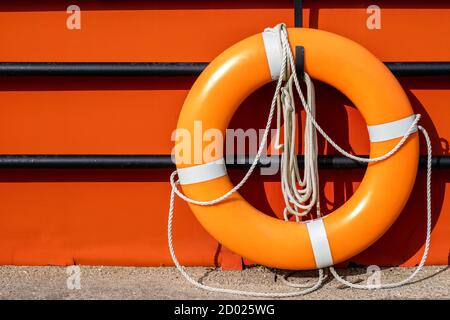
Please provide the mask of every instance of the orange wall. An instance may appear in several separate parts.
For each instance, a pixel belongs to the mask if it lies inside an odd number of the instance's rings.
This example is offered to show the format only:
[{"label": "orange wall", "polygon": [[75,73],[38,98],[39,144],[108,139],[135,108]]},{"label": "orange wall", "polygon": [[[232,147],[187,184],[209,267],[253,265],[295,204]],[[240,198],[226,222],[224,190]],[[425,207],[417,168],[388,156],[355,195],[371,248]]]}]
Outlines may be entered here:
[{"label": "orange wall", "polygon": [[[1,170],[0,175],[0,264],[97,264],[164,265],[171,264],[166,241],[166,222],[169,191],[168,170]],[[293,25],[292,1],[158,1],[76,1],[81,8],[82,30],[67,30],[65,8],[73,1],[19,1],[0,5],[0,61],[210,61],[224,49],[241,39],[282,21]],[[0,154],[169,154],[173,145],[170,139],[183,101],[194,79],[189,77],[154,78],[73,78],[9,77],[0,79]],[[450,61],[450,5],[445,1],[324,1],[305,2],[305,25],[338,33],[361,43],[384,61]],[[424,239],[425,215],[424,176],[422,172],[407,206],[399,219],[387,234],[372,247],[351,261],[357,263],[399,264],[412,265],[418,262]],[[423,115],[423,124],[431,131],[435,155],[448,154],[450,133],[450,77],[402,78],[401,82],[410,98],[415,111]],[[337,141],[358,153],[367,153],[367,134],[359,114],[344,97],[331,88],[318,84],[318,119]],[[220,263],[236,265],[237,258],[219,246],[198,224],[185,203],[177,201],[175,223],[176,248],[183,263],[208,265]],[[448,171],[435,171],[433,179],[434,224],[429,264],[448,264],[450,237],[450,197],[446,196],[450,176]],[[362,171],[326,171],[321,174],[324,206],[329,212],[346,200],[362,178]],[[281,202],[278,178],[256,177],[242,191],[250,202],[269,213],[280,212]],[[239,110],[232,122],[231,127],[262,127],[267,113],[254,110],[268,104],[272,88],[267,86],[251,96]],[[382,30],[368,30],[365,25],[368,4],[378,4],[382,9]],[[321,141],[321,150],[325,153],[334,153]],[[237,180],[244,172],[234,171],[231,175]],[[267,194],[267,201],[260,201],[263,193]],[[333,119],[326,117],[331,111]]]}]

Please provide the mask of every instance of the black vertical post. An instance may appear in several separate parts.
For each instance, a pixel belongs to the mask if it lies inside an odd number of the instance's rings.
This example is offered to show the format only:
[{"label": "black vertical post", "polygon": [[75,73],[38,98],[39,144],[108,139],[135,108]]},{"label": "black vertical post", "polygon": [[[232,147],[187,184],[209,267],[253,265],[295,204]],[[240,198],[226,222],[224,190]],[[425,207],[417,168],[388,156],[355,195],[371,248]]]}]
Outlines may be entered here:
[{"label": "black vertical post", "polygon": [[301,28],[303,23],[302,10],[302,0],[294,0],[294,26],[297,28]]},{"label": "black vertical post", "polygon": [[[296,46],[296,59],[295,66],[297,75],[299,82],[303,78],[304,70],[304,47],[302,46]],[[303,23],[302,7],[302,0],[294,0],[294,24],[295,28],[301,28]]]}]

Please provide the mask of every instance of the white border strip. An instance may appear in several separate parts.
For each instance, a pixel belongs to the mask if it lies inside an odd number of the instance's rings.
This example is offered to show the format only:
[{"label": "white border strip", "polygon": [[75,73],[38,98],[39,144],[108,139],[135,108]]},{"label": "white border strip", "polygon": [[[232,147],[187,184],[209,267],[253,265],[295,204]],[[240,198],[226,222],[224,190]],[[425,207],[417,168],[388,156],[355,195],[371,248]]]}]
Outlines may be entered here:
[{"label": "white border strip", "polygon": [[218,178],[227,174],[227,172],[224,158],[211,162],[186,168],[177,169],[177,172],[179,180],[182,185],[198,183]]},{"label": "white border strip", "polygon": [[[371,142],[378,142],[385,141],[397,138],[402,137],[406,134],[408,130],[414,121],[417,115],[412,115],[402,119],[387,123],[376,125],[368,126],[369,136]],[[417,127],[416,125],[412,132],[417,132]]]},{"label": "white border strip", "polygon": [[325,227],[322,219],[317,219],[306,223],[307,228],[309,235],[312,247],[317,268],[319,269],[333,265],[333,261]]},{"label": "white border strip", "polygon": [[281,26],[277,26],[273,28],[266,28],[262,34],[263,39],[267,58],[272,80],[277,80],[279,77],[281,72],[282,54],[282,45],[280,35],[280,30]]}]

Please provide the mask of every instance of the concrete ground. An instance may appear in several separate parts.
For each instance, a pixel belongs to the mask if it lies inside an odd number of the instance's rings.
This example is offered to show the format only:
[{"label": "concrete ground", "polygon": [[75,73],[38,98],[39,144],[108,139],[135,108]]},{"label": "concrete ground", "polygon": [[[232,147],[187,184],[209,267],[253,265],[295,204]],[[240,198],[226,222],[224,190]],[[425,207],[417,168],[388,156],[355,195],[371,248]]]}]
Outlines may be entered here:
[{"label": "concrete ground", "polygon": [[[0,270],[0,299],[239,299],[239,296],[212,293],[195,288],[184,280],[176,269],[170,267],[152,268],[118,267],[80,266],[79,278],[76,269],[68,269],[64,267],[24,267],[2,266]],[[322,288],[310,294],[292,299],[450,299],[450,271],[448,267],[428,267],[419,274],[412,284],[394,289],[372,290],[357,290],[344,287],[329,277]],[[231,288],[239,288],[243,290],[261,290],[277,292],[291,290],[281,283],[280,279],[268,270],[261,267],[254,267],[241,271],[222,271],[217,269],[197,267],[187,269],[197,279],[202,279],[203,283]],[[381,271],[381,283],[402,280],[414,270],[407,268],[388,268]],[[346,279],[353,282],[365,283],[367,277],[365,269],[338,270],[341,275],[346,275]],[[292,282],[314,282],[316,274],[312,272],[298,272],[289,277]],[[75,289],[79,283],[80,289]]]}]

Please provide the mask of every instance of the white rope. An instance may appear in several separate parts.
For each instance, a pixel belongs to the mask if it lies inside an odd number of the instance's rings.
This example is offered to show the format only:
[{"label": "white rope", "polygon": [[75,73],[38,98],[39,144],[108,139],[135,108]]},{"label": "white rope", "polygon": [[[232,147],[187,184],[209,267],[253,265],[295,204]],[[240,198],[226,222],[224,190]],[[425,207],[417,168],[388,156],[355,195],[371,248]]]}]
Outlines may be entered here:
[{"label": "white rope", "polygon": [[301,291],[283,292],[261,292],[247,291],[232,289],[213,287],[205,285],[192,278],[184,269],[179,262],[176,256],[173,244],[172,229],[174,213],[174,196],[175,194],[184,200],[190,203],[203,206],[209,206],[223,201],[241,188],[252,174],[264,150],[270,129],[277,102],[281,89],[286,71],[287,63],[287,56],[283,49],[282,62],[282,66],[275,92],[271,105],[268,118],[261,142],[254,160],[251,166],[245,175],[239,183],[229,191],[223,195],[213,200],[207,201],[200,201],[188,198],[178,190],[177,186],[180,182],[174,179],[177,173],[175,170],[170,177],[170,182],[172,189],[170,199],[168,222],[168,244],[171,257],[176,267],[186,280],[196,287],[209,291],[246,296],[261,297],[271,297],[275,298],[290,297],[302,295],[312,292],[319,288],[322,284],[324,278],[324,273],[322,269],[319,270],[319,276],[317,282],[312,286]]},{"label": "white rope", "polygon": [[[317,134],[311,120],[315,115],[315,96],[313,83],[309,77],[306,78],[307,92],[307,104],[310,106],[312,115],[307,115],[306,118],[304,138],[304,171],[302,180],[299,172],[297,160],[297,154],[295,146],[296,138],[296,111],[294,99],[293,84],[293,80],[295,76],[295,71],[290,76],[286,84],[281,90],[281,96],[277,101],[277,132],[275,144],[275,148],[281,150],[281,184],[283,197],[285,202],[284,219],[289,220],[289,214],[294,215],[297,222],[300,222],[300,217],[307,215],[315,205],[316,209],[316,214],[319,219],[320,215],[320,206],[318,186],[319,186],[319,180],[317,160]],[[284,137],[285,144],[280,144],[281,120],[281,114],[283,115]]]},{"label": "white rope", "polygon": [[178,262],[173,245],[172,230],[174,211],[174,199],[175,193],[173,188],[170,197],[170,204],[168,222],[168,244],[171,257],[177,269],[186,280],[194,286],[208,291],[229,294],[255,297],[278,298],[292,297],[306,294],[317,290],[322,284],[325,277],[322,269],[319,270],[319,277],[316,283],[308,288],[300,291],[284,292],[264,292],[248,291],[216,287],[205,285],[194,279],[186,272],[183,266]]},{"label": "white rope", "polygon": [[[199,201],[188,197],[178,190],[179,181],[175,179],[177,172],[173,172],[170,177],[171,190],[168,220],[168,242],[170,254],[176,267],[186,280],[196,287],[214,292],[259,297],[272,297],[277,298],[303,295],[314,291],[321,286],[325,277],[323,269],[319,269],[319,276],[316,283],[301,291],[283,292],[259,292],[213,287],[205,285],[192,278],[184,269],[177,259],[173,245],[172,228],[174,213],[174,202],[175,194],[189,203],[204,206],[214,205],[224,200],[239,190],[252,174],[264,150],[276,105],[277,109],[277,125],[276,148],[282,149],[281,170],[282,190],[286,206],[283,217],[287,220],[289,214],[294,215],[298,223],[300,218],[310,212],[312,208],[316,205],[316,215],[320,218],[319,194],[318,189],[317,138],[316,130],[339,152],[349,158],[360,162],[369,163],[385,160],[397,152],[406,141],[415,128],[421,116],[417,116],[404,136],[390,151],[383,155],[375,158],[361,158],[348,153],[333,141],[316,122],[315,115],[314,84],[308,74],[304,73],[304,79],[307,86],[307,101],[303,95],[295,70],[294,58],[290,48],[287,31],[285,25],[281,23],[280,34],[283,48],[281,70],[271,105],[264,133],[252,165],[238,184],[225,194],[215,199],[208,201]],[[420,263],[415,272],[406,279],[396,283],[382,285],[381,288],[390,288],[403,285],[411,280],[424,266],[429,251],[431,228],[431,160],[432,152],[430,139],[424,127],[417,126],[426,138],[428,151],[427,174],[427,232],[424,253]],[[295,147],[295,109],[293,83],[299,96],[306,113],[305,138],[305,157],[304,174],[302,179],[299,174]],[[331,266],[330,271],[338,281],[354,288],[363,289],[373,289],[372,285],[366,286],[351,283],[341,278]],[[283,276],[282,281],[290,287],[303,288],[308,285],[291,283]],[[284,145],[280,144],[281,115],[283,115],[284,129]],[[288,79],[284,87],[282,86],[286,74]]]},{"label": "white rope", "polygon": [[431,188],[432,166],[432,148],[431,141],[429,137],[428,132],[422,126],[418,126],[418,128],[422,133],[426,141],[427,147],[427,166],[426,189],[426,237],[424,251],[420,262],[414,272],[409,276],[403,280],[399,282],[375,285],[365,285],[355,284],[347,281],[338,275],[336,271],[333,267],[329,267],[330,271],[336,280],[352,288],[361,289],[375,289],[392,288],[401,286],[409,282],[421,271],[425,264],[427,259],[430,247],[431,235],[432,216],[431,199]]},{"label": "white rope", "polygon": [[[313,112],[305,99],[301,90],[295,70],[295,63],[293,55],[290,49],[287,30],[284,24],[280,30],[282,35],[281,37],[284,53],[286,53],[291,70],[296,89],[306,113],[310,117],[309,119],[316,129],[338,152],[347,157],[356,161],[367,163],[378,162],[387,159],[399,150],[402,145],[403,145],[414,130],[417,124],[420,119],[421,115],[417,113],[416,118],[410,126],[408,130],[399,142],[390,151],[383,155],[375,158],[364,158],[355,156],[349,153],[332,140],[325,132],[316,121]],[[306,72],[303,77],[307,83],[311,81],[309,76]]]}]

